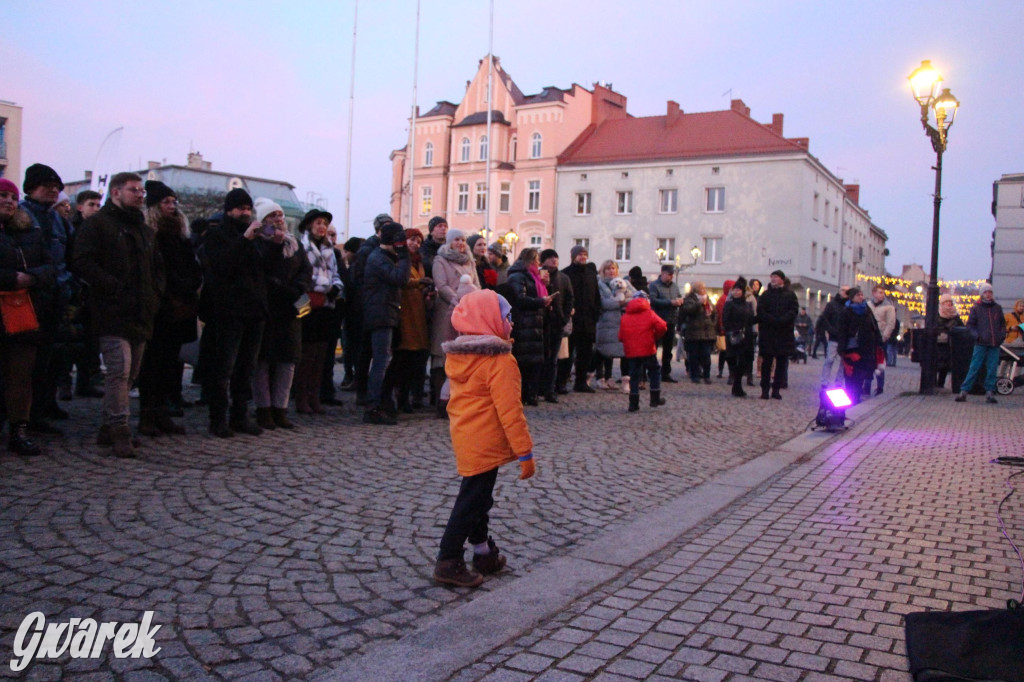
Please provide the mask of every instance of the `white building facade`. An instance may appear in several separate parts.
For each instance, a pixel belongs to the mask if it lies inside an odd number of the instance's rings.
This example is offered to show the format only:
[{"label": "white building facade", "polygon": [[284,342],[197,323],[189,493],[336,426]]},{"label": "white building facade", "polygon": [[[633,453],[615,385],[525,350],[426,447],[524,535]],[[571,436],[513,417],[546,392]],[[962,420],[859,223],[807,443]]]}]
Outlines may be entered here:
[{"label": "white building facade", "polygon": [[1010,311],[1016,299],[1024,297],[1024,268],[1021,264],[1024,260],[1024,173],[1005,174],[993,184],[992,210],[996,223],[993,235],[992,250],[992,268],[991,279],[996,298],[1005,311]]},{"label": "white building facade", "polygon": [[680,274],[681,282],[703,280],[711,290],[740,275],[765,281],[772,270],[784,270],[802,302],[814,314],[842,284],[853,284],[856,273],[884,275],[885,233],[872,224],[868,213],[859,206],[859,186],[846,185],[808,152],[808,140],[782,138],[782,116],[776,113],[771,124],[756,123],[740,99],[727,111],[684,115],[672,101],[665,116],[609,121],[578,140],[560,160],[557,181],[555,249],[567,255],[573,244],[586,244],[592,261],[616,260],[622,273],[637,265],[651,279],[664,263],[692,265],[691,248],[701,251],[696,263]]}]

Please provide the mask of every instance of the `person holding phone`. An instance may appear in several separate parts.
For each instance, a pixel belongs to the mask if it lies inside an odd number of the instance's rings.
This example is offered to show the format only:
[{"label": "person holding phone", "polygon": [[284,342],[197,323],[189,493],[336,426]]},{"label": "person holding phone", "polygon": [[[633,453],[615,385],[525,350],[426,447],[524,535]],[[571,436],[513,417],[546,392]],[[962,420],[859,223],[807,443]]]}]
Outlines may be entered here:
[{"label": "person holding phone", "polygon": [[522,377],[521,399],[524,405],[537,406],[541,375],[544,359],[544,330],[545,312],[558,294],[549,294],[546,284],[541,280],[539,251],[534,248],[526,248],[520,254],[517,260],[509,269],[507,281],[512,309],[512,323],[513,354],[518,363]]}]

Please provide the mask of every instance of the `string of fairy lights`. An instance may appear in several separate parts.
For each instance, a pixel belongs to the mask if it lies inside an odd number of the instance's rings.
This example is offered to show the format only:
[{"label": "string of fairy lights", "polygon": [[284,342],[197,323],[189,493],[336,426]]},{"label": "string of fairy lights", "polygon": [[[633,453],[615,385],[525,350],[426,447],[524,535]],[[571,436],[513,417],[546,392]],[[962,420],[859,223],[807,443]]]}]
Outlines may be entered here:
[{"label": "string of fairy lights", "polygon": [[[895,277],[873,276],[858,273],[856,278],[859,282],[863,281],[882,286],[886,296],[912,312],[924,314],[926,288],[913,281]],[[951,296],[959,314],[964,317],[977,300],[977,289],[988,281],[984,279],[977,280],[938,280],[938,286],[942,292]],[[974,292],[961,294],[956,292],[967,289]]]}]

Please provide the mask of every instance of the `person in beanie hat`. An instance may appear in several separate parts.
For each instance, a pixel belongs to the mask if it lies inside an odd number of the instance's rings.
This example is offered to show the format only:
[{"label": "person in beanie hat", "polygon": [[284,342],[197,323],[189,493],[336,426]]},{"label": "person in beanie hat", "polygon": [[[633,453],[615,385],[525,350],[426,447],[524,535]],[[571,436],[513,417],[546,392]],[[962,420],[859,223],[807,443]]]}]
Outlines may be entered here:
[{"label": "person in beanie hat", "polygon": [[478,279],[482,288],[496,289],[498,282],[498,275],[497,271],[490,263],[487,258],[487,245],[483,236],[479,234],[473,234],[468,237],[466,241],[476,266]]},{"label": "person in beanie hat", "polygon": [[646,290],[650,297],[650,304],[653,311],[667,323],[667,331],[661,338],[662,358],[661,367],[661,382],[676,383],[671,374],[672,353],[676,343],[675,329],[679,318],[679,311],[684,299],[678,286],[674,281],[675,267],[666,263],[662,267],[658,278],[648,286]]},{"label": "person in beanie hat", "polygon": [[227,214],[237,209],[241,208],[248,207],[250,215],[254,204],[253,200],[247,191],[241,188],[234,188],[227,193],[224,202],[224,213]]},{"label": "person in beanie hat", "polygon": [[[518,460],[521,470],[520,481],[534,476],[533,443],[520,398],[521,377],[517,363],[511,353],[511,304],[492,290],[478,290],[464,296],[452,312],[452,323],[460,336],[444,343],[447,375],[450,379],[451,397],[448,405],[451,437],[458,473],[463,479],[441,540],[433,577],[439,583],[464,587],[479,587],[486,575],[496,574],[506,566],[506,560],[489,534],[488,514],[493,505],[493,494],[499,467]],[[472,569],[466,566],[463,547],[467,540],[473,547]]]},{"label": "person in beanie hat", "polygon": [[440,247],[444,245],[446,241],[448,226],[446,219],[441,216],[433,216],[428,223],[428,234],[420,249],[427,277],[433,277],[432,270],[434,260]]},{"label": "person in beanie hat", "polygon": [[359,247],[352,262],[350,276],[352,286],[347,293],[347,299],[352,315],[347,322],[353,329],[353,335],[358,334],[358,340],[354,345],[356,349],[355,356],[354,381],[356,392],[356,406],[363,406],[367,405],[368,378],[371,359],[370,331],[362,326],[362,313],[361,292],[363,285],[366,265],[369,257],[380,245],[380,233],[383,226],[393,221],[389,215],[383,213],[377,215],[373,221],[375,234],[366,239]]},{"label": "person in beanie hat", "polygon": [[1005,317],[1001,306],[995,302],[992,284],[986,283],[980,286],[979,298],[970,311],[968,316],[967,327],[975,341],[975,345],[967,375],[961,385],[959,395],[954,399],[958,402],[965,402],[983,365],[986,373],[984,383],[987,403],[993,404],[997,403],[994,393],[998,376],[998,370],[1000,347],[1006,335]]},{"label": "person in beanie hat", "polygon": [[[559,254],[553,249],[545,249],[541,254],[540,268],[548,274],[548,288],[551,293],[557,292],[557,296],[546,310],[546,317],[544,331],[545,346],[544,365],[541,375],[541,392],[546,402],[558,403],[558,355],[563,343],[568,344],[566,328],[571,322],[574,305],[574,294],[569,277],[559,270]],[[561,394],[568,392],[563,385]]]},{"label": "person in beanie hat", "polygon": [[661,372],[657,358],[657,341],[664,336],[669,324],[652,310],[648,294],[641,290],[634,293],[621,318],[618,337],[622,343],[628,366],[629,380],[629,412],[639,411],[639,394],[640,384],[645,372],[650,380],[650,407],[657,407],[665,404],[665,400],[661,398],[660,383]]},{"label": "person in beanie hat", "polygon": [[146,195],[145,203],[147,208],[155,206],[168,197],[178,198],[173,189],[160,181],[148,180],[144,184]]},{"label": "person in beanie hat", "polygon": [[753,328],[755,317],[754,305],[746,299],[747,281],[741,276],[729,286],[723,295],[727,299],[722,309],[722,320],[721,325],[726,341],[725,357],[729,365],[732,397],[746,397],[746,393],[743,389],[743,376],[752,374],[753,364],[755,334]]},{"label": "person in beanie hat", "polygon": [[588,249],[581,245],[575,245],[570,251],[572,262],[561,272],[569,277],[574,296],[572,323],[572,332],[569,337],[569,359],[561,360],[556,381],[556,391],[567,391],[566,385],[575,362],[575,371],[574,392],[594,393],[595,389],[588,385],[587,377],[594,351],[596,336],[596,325],[602,310],[596,267],[588,262]]},{"label": "person in beanie hat", "polygon": [[[795,350],[794,324],[799,311],[799,305],[796,295],[785,285],[786,279],[784,271],[776,270],[771,273],[768,286],[758,298],[756,314],[759,332],[759,349],[762,360],[761,379],[761,399],[782,399],[780,391],[787,375],[789,357]],[[775,370],[773,378],[773,364]]]},{"label": "person in beanie hat", "polygon": [[373,221],[373,225],[375,233],[379,233],[384,224],[394,222],[391,216],[385,213],[381,213],[376,216]]},{"label": "person in beanie hat", "polygon": [[503,246],[499,242],[494,242],[488,245],[485,257],[490,265],[497,273],[497,282],[496,286],[501,286],[507,282],[510,265]]},{"label": "person in beanie hat", "polygon": [[405,229],[402,225],[392,222],[381,226],[380,245],[367,259],[362,295],[364,334],[369,333],[369,347],[372,363],[369,370],[367,390],[367,403],[363,418],[364,423],[379,425],[395,425],[397,421],[390,399],[390,387],[385,386],[385,380],[392,355],[392,341],[395,330],[400,326],[401,291],[410,278],[410,260],[406,242]]},{"label": "person in beanie hat", "polygon": [[[30,196],[36,188],[46,185],[55,185],[57,194],[64,189],[64,184],[55,170],[48,166],[40,163],[36,163],[28,167],[25,172],[25,176],[23,184],[23,189],[26,196]],[[56,199],[56,194],[54,194],[54,202]]]}]

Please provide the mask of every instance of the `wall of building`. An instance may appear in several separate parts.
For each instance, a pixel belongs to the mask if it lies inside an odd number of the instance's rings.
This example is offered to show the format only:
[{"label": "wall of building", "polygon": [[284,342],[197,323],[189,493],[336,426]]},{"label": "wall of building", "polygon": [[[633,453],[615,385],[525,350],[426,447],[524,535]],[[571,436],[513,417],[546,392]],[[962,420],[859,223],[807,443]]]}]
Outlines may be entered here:
[{"label": "wall of building", "polygon": [[993,210],[996,223],[993,241],[992,270],[992,282],[997,301],[1008,311],[1012,308],[1014,301],[1019,298],[1024,298],[1024,238],[1024,172],[1015,174],[1004,174],[1000,180],[994,183],[994,201]]},{"label": "wall of building", "polygon": [[20,186],[23,178],[23,171],[21,154],[22,134],[22,108],[16,104],[0,100],[0,122],[3,128],[2,144],[0,144],[0,176],[10,179]]}]

